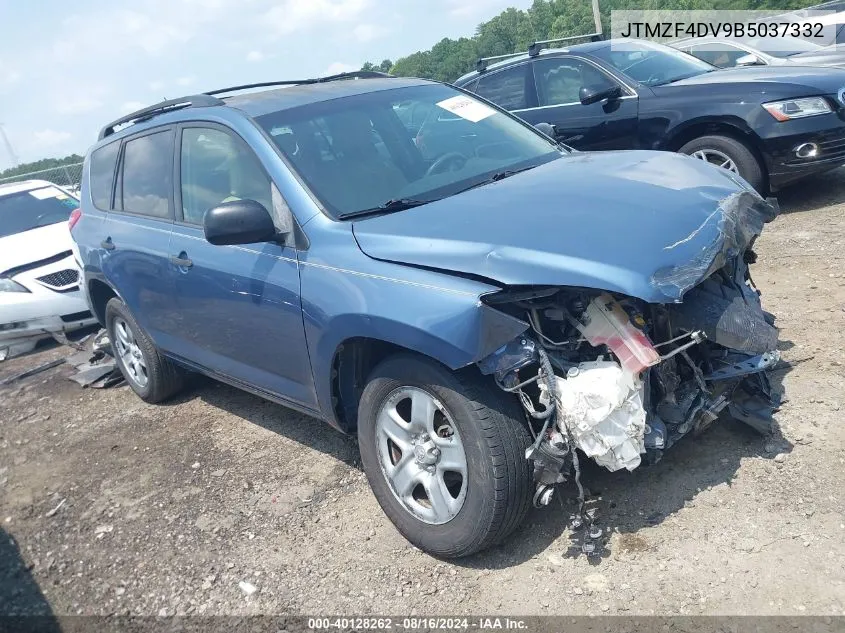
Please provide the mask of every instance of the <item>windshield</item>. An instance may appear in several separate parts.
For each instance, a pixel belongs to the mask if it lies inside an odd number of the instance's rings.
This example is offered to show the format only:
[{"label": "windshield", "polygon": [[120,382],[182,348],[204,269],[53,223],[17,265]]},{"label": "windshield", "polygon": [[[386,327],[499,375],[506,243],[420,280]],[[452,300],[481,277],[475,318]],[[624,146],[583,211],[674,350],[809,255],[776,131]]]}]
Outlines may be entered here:
[{"label": "windshield", "polygon": [[595,56],[605,61],[635,81],[648,86],[657,86],[667,84],[715,70],[713,66],[690,55],[669,47],[645,41],[624,41],[590,52]]},{"label": "windshield", "polygon": [[67,221],[71,211],[79,206],[78,201],[55,187],[50,186],[6,195],[0,195],[0,238],[23,232],[39,227]]},{"label": "windshield", "polygon": [[747,45],[769,55],[776,57],[783,58],[801,53],[810,52],[819,52],[824,47],[809,41],[794,37],[766,37],[743,40]]},{"label": "windshield", "polygon": [[385,207],[396,210],[446,197],[491,179],[506,177],[504,173],[534,167],[559,157],[564,151],[523,123],[476,99],[445,85],[434,84],[378,91],[322,102],[261,116],[256,118],[331,216],[340,218]]}]

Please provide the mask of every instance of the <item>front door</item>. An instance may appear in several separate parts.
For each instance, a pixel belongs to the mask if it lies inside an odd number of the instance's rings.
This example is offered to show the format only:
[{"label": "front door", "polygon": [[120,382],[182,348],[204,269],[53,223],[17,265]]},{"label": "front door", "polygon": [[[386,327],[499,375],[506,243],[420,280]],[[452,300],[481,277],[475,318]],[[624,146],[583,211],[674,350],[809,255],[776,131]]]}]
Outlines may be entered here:
[{"label": "front door", "polygon": [[275,205],[284,204],[257,157],[241,138],[226,128],[205,124],[183,126],[180,131],[178,204],[170,251],[182,336],[174,344],[178,355],[191,362],[248,385],[309,407],[317,406],[305,337],[300,296],[300,276],[296,248],[278,243],[215,246],[205,240],[202,225],[204,212],[220,203],[240,199],[255,199],[272,213]]},{"label": "front door", "polygon": [[[590,62],[576,57],[554,57],[535,61],[533,64],[539,107],[513,112],[533,125],[543,122],[552,124],[555,128],[557,140],[581,150],[633,149],[637,145],[638,99],[631,90]],[[622,91],[622,97],[586,105],[581,103],[579,94],[582,87],[600,89],[618,86]]]}]

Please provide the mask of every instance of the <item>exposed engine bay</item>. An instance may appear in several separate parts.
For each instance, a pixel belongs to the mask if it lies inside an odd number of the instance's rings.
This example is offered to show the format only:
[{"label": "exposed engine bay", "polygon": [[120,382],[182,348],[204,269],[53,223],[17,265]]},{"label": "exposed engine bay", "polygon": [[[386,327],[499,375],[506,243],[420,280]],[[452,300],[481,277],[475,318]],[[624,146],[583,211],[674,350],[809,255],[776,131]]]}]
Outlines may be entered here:
[{"label": "exposed engine bay", "polygon": [[755,260],[752,244],[763,223],[738,238],[728,250],[720,243],[721,258],[706,257],[709,264],[719,266],[698,284],[686,289],[679,303],[648,303],[640,299],[593,289],[562,287],[514,287],[485,297],[486,304],[529,323],[526,332],[477,363],[483,374],[492,375],[501,389],[519,396],[535,441],[525,456],[533,462],[536,486],[535,505],[548,505],[555,486],[575,476],[583,506],[578,451],[610,471],[633,470],[644,462],[653,464],[682,437],[701,432],[724,413],[766,434],[772,430],[772,415],[780,403],[780,393],[772,386],[767,373],[779,360],[774,317],[762,309],[760,295],[749,274],[748,264]]}]

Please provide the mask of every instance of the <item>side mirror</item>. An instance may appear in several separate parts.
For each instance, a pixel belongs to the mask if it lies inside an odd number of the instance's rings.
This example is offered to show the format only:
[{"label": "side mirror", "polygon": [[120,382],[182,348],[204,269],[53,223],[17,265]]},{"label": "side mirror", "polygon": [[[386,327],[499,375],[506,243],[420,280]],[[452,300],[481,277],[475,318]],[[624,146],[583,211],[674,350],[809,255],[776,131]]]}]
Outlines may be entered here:
[{"label": "side mirror", "polygon": [[212,244],[223,245],[244,244],[271,241],[277,237],[277,232],[269,212],[261,203],[248,199],[222,203],[206,212],[203,221],[205,239]]},{"label": "side mirror", "polygon": [[614,86],[607,88],[599,88],[587,86],[583,86],[579,92],[579,97],[581,104],[588,105],[605,100],[614,100],[622,97],[622,90],[620,86]]},{"label": "side mirror", "polygon": [[556,139],[556,133],[555,129],[553,125],[547,122],[539,122],[533,126],[539,131],[552,139]]},{"label": "side mirror", "polygon": [[735,64],[739,67],[760,65],[764,65],[763,61],[758,57],[754,54],[748,54],[740,57],[736,60]]}]

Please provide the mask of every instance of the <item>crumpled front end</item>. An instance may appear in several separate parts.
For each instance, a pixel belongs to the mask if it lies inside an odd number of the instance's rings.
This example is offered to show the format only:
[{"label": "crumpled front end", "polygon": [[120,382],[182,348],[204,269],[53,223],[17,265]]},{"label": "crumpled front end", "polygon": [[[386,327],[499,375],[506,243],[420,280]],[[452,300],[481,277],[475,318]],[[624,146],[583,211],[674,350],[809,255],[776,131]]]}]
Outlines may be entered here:
[{"label": "crumpled front end", "polygon": [[[611,471],[636,469],[643,461],[654,462],[682,437],[702,431],[725,413],[767,434],[772,428],[772,415],[781,400],[767,373],[779,360],[774,316],[764,311],[747,267],[756,259],[752,247],[764,224],[775,216],[774,208],[753,193],[743,192],[727,197],[697,231],[709,230],[715,238],[688,262],[655,272],[650,281],[666,295],[666,303],[650,303],[638,298],[594,289],[566,287],[513,287],[482,298],[489,305],[530,323],[530,330],[477,363],[483,374],[493,375],[500,388],[518,395],[526,411],[535,441],[526,456],[534,462],[538,506],[548,502],[553,486],[578,473],[578,450]],[[667,250],[676,249],[682,240],[665,245]]]}]

